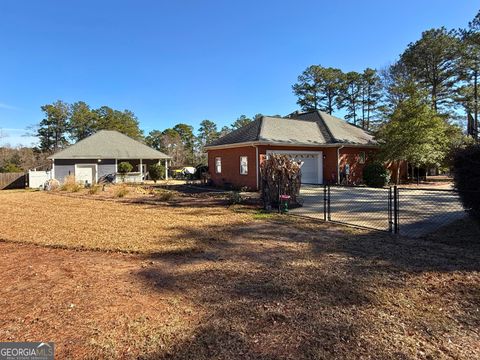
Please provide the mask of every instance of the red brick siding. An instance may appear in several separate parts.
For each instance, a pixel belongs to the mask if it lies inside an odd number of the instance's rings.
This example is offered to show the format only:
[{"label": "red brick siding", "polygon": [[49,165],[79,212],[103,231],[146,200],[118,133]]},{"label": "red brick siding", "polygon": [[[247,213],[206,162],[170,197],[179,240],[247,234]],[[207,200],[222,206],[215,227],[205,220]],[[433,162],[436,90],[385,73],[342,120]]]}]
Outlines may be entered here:
[{"label": "red brick siding", "polygon": [[[371,159],[373,154],[378,150],[370,148],[359,148],[347,147],[340,150],[340,166],[341,172],[347,163],[350,165],[350,181],[355,184],[359,184],[363,183],[363,169],[366,163]],[[359,160],[361,152],[365,152],[366,157],[365,160],[366,160],[364,164],[361,164]]]},{"label": "red brick siding", "polygon": [[[257,186],[256,175],[256,149],[253,147],[241,147],[235,148],[213,150],[208,150],[208,164],[209,170],[213,184],[217,186],[223,186],[226,182],[237,187],[243,187],[245,186],[255,191]],[[248,175],[240,175],[240,156],[248,156]],[[220,156],[221,160],[222,170],[220,174],[215,173],[215,158]]]}]

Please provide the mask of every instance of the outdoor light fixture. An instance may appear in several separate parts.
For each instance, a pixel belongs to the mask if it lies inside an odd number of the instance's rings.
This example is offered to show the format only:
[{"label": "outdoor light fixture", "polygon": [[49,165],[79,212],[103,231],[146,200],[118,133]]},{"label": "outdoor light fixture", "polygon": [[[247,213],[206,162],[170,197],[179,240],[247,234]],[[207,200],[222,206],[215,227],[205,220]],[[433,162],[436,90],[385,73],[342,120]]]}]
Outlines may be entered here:
[{"label": "outdoor light fixture", "polygon": [[101,161],[101,159],[96,160],[100,163]]}]

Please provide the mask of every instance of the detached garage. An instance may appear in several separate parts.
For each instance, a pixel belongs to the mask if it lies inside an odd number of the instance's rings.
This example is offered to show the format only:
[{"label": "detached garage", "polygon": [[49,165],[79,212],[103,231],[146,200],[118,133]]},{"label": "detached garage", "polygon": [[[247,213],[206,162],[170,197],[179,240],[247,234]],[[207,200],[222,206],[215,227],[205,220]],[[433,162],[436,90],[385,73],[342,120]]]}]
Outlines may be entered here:
[{"label": "detached garage", "polygon": [[75,180],[82,183],[95,184],[103,178],[108,177],[115,181],[118,171],[118,164],[122,162],[129,162],[133,168],[133,172],[129,174],[128,178],[136,182],[140,182],[148,178],[148,172],[149,166],[159,163],[163,161],[167,171],[169,156],[123,134],[116,131],[102,130],[90,136],[65,149],[60,151],[49,157],[52,163],[51,177],[63,182],[66,177],[71,175],[75,176]]},{"label": "detached garage", "polygon": [[294,160],[303,162],[302,169],[302,183],[314,184],[337,183],[341,177],[341,173],[347,166],[350,170],[349,177],[353,183],[360,183],[363,175],[363,167],[369,156],[378,149],[378,145],[371,134],[366,131],[343,120],[320,111],[312,111],[303,113],[295,113],[285,117],[270,117],[264,116],[239,129],[232,132],[207,145],[209,171],[214,184],[219,186],[230,185],[258,190],[260,182],[259,175],[259,167],[264,158],[271,154],[287,154]]}]

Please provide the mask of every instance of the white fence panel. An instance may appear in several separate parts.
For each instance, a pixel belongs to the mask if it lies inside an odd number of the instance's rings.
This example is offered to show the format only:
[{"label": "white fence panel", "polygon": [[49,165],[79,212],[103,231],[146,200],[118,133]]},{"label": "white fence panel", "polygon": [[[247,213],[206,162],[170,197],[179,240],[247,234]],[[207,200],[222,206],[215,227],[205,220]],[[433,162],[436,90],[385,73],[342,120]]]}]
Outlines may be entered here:
[{"label": "white fence panel", "polygon": [[29,173],[28,187],[37,189],[39,188],[43,188],[46,181],[50,179],[51,179],[51,171],[34,171],[30,170]]}]

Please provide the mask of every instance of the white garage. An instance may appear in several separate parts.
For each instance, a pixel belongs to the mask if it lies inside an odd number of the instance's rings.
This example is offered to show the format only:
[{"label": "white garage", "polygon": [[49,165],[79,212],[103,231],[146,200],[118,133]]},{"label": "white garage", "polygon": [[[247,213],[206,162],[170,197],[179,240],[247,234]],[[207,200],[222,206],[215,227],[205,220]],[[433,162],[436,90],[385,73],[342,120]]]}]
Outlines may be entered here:
[{"label": "white garage", "polygon": [[303,163],[301,170],[302,174],[302,183],[307,184],[323,184],[323,155],[321,151],[299,151],[277,150],[267,150],[266,154],[284,154],[290,156],[293,160],[298,161],[302,161]]}]

